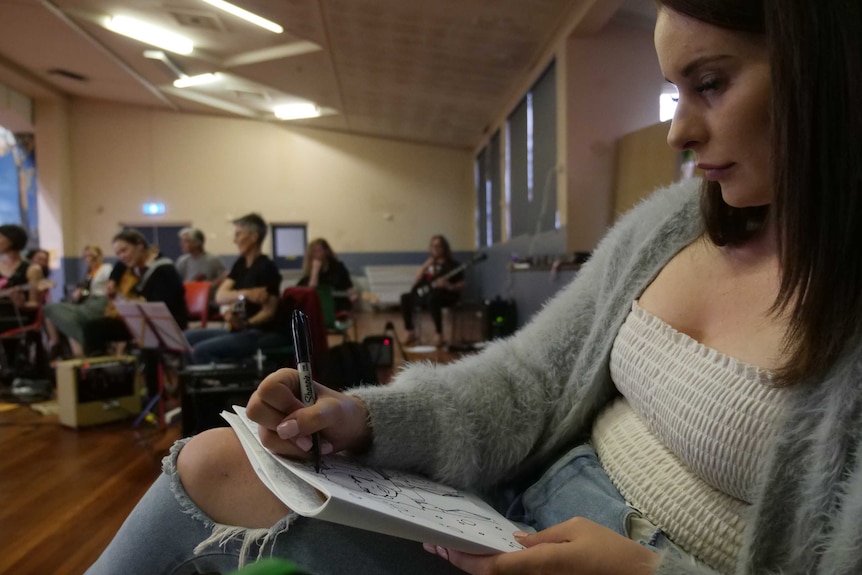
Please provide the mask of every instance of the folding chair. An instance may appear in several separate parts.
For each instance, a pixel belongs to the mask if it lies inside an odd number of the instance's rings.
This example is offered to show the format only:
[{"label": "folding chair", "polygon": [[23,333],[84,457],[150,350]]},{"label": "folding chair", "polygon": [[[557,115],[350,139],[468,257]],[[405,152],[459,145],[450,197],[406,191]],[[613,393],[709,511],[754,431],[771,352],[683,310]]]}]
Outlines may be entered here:
[{"label": "folding chair", "polygon": [[328,335],[337,335],[342,337],[344,342],[350,340],[349,330],[354,325],[348,314],[341,317],[336,312],[333,291],[330,286],[316,286],[316,290],[320,299],[324,322],[326,329]]},{"label": "folding chair", "polygon": [[209,317],[209,310],[210,294],[212,287],[212,283],[205,281],[191,281],[184,282],[186,303],[189,320],[194,321],[199,321],[202,328],[206,328]]}]

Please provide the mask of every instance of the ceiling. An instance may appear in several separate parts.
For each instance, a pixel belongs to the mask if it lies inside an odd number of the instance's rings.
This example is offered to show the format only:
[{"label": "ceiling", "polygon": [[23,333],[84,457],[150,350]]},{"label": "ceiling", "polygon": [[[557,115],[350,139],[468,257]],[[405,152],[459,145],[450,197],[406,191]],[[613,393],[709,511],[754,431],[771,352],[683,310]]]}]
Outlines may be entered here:
[{"label": "ceiling", "polygon": [[[320,108],[321,117],[296,121],[307,126],[468,149],[480,142],[490,123],[504,111],[526,77],[551,47],[553,40],[566,30],[601,26],[621,7],[627,18],[649,19],[652,0],[234,0],[236,4],[283,26],[284,32],[276,35],[198,0],[0,0],[0,82],[34,98],[66,96],[98,99],[184,112],[231,115],[274,121],[273,107],[292,102],[312,102]],[[172,65],[143,57],[149,46],[110,31],[102,23],[107,15],[129,15],[187,36],[196,46],[188,56],[167,53]],[[218,71],[220,80],[210,85],[180,89],[172,86],[179,74],[192,75]]]}]

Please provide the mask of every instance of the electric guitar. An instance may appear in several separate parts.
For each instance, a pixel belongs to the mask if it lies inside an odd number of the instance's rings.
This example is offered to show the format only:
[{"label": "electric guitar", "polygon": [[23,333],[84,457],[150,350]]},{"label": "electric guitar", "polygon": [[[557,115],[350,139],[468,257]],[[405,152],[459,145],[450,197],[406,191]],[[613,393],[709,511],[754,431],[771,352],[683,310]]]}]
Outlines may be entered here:
[{"label": "electric guitar", "polygon": [[412,289],[413,293],[420,297],[424,297],[433,289],[433,285],[437,280],[442,279],[447,280],[463,272],[474,265],[488,258],[487,253],[476,253],[469,262],[460,265],[447,272],[443,273],[437,274],[430,278],[424,278],[415,284]]}]

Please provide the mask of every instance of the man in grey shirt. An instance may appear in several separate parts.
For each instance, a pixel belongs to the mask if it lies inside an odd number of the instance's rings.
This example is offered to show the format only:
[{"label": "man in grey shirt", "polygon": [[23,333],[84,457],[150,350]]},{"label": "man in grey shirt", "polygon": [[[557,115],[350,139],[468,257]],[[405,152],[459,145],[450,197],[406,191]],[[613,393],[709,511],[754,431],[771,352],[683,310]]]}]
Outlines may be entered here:
[{"label": "man in grey shirt", "polygon": [[183,281],[210,281],[216,286],[227,276],[224,264],[219,257],[205,252],[204,248],[205,236],[199,229],[187,227],[182,229],[179,233],[180,243],[184,254],[177,259],[175,266]]}]

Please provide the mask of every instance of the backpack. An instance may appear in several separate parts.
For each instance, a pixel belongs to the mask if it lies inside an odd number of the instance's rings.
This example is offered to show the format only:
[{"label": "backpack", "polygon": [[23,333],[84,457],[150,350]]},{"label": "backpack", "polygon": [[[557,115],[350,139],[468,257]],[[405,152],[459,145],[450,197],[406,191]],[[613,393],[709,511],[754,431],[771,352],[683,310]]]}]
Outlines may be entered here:
[{"label": "backpack", "polygon": [[327,350],[324,356],[321,375],[317,380],[331,389],[339,391],[362,384],[374,384],[378,382],[377,370],[368,348],[361,343],[348,341],[332,347]]}]

